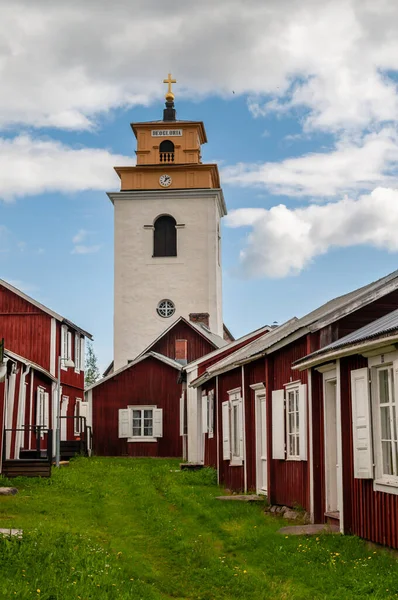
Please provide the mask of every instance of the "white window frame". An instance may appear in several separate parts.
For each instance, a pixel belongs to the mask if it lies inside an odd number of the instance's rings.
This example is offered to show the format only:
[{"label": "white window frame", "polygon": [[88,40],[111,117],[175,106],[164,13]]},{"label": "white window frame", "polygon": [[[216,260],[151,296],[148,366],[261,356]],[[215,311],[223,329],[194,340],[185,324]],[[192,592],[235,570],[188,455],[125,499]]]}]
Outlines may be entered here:
[{"label": "white window frame", "polygon": [[[60,353],[61,359],[65,359],[66,360],[68,357],[68,329],[66,325],[62,325],[61,328],[61,344]],[[68,369],[65,365],[65,361],[61,360],[61,369],[66,371]]]},{"label": "white window frame", "polygon": [[[387,369],[389,374],[389,393],[394,388],[395,402],[396,421],[395,425],[390,419],[390,427],[393,432],[394,424],[398,432],[398,396],[396,372],[398,368],[397,360],[398,358],[398,353],[388,353],[369,360],[371,385],[371,397],[372,415],[371,424],[373,437],[374,459],[374,477],[373,490],[398,495],[398,463],[395,467],[397,475],[393,475],[383,474],[383,461],[381,431],[381,425],[379,395],[379,372]],[[388,406],[392,406],[390,402]],[[390,400],[392,399],[390,394]]]},{"label": "white window frame", "polygon": [[[241,388],[236,388],[227,392],[229,397],[229,428],[230,450],[230,466],[243,466],[243,404]],[[235,413],[236,415],[236,423],[235,420]]]},{"label": "white window frame", "polygon": [[80,398],[76,398],[75,404],[74,421],[74,435],[76,436],[81,434],[80,425],[80,405],[82,401],[82,399]]},{"label": "white window frame", "polygon": [[44,437],[44,429],[49,429],[49,394],[44,387],[39,386],[37,389],[36,408],[36,427],[41,427],[41,437]]},{"label": "white window frame", "polygon": [[[302,416],[300,413],[300,387],[301,381],[287,385],[285,388],[285,407],[286,429],[286,460],[294,461],[298,461],[302,460],[299,447],[297,451],[297,441],[300,446],[300,429],[302,425]],[[290,431],[289,406],[289,394],[293,393],[295,397],[296,409],[292,414],[296,415],[295,420],[296,424],[298,419],[298,426],[294,432]],[[290,453],[290,437],[294,435],[295,441],[295,453]]]},{"label": "white window frame", "polygon": [[154,431],[154,411],[158,407],[155,405],[130,405],[127,407],[131,414],[131,436],[126,440],[129,442],[157,442],[157,438],[153,436],[143,436],[145,435],[137,436],[132,436],[133,430],[133,420],[134,410],[141,410],[141,419],[142,423],[141,427],[141,431],[143,430],[143,426],[144,418],[143,414],[144,410],[152,410],[152,431]]},{"label": "white window frame", "polygon": [[81,341],[80,336],[76,331],[75,333],[75,356],[74,360],[75,366],[75,373],[80,373],[81,369]]}]

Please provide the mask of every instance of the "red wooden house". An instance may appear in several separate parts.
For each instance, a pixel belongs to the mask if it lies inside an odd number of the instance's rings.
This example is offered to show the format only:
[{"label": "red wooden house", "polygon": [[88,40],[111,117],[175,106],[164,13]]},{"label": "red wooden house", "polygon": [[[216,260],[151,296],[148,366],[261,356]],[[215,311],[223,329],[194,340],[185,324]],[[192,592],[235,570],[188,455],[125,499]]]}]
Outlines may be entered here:
[{"label": "red wooden house", "polygon": [[141,355],[127,365],[105,377],[85,390],[89,409],[89,419],[93,426],[94,440],[93,449],[95,454],[117,456],[125,455],[136,456],[145,456],[180,457],[184,455],[185,425],[186,417],[181,376],[181,369],[188,362],[226,345],[227,341],[211,332],[206,326],[198,322],[188,321],[181,316],[153,342]]},{"label": "red wooden house", "polygon": [[[317,518],[325,511],[338,511],[341,531],[358,535],[374,542],[398,548],[398,310],[396,310],[298,361],[295,366],[302,371],[307,368],[308,378],[312,383],[310,400],[318,416],[318,423],[313,424],[314,429],[323,423],[324,436],[314,444],[314,449],[322,442],[316,453],[318,463],[313,472],[314,512]],[[313,439],[319,436],[314,430]]]},{"label": "red wooden house", "polygon": [[[4,280],[0,280],[0,337],[4,338],[7,351],[5,361],[7,373],[4,399],[2,429],[27,429],[23,432],[6,433],[3,460],[19,458],[32,449],[35,442],[33,428],[40,427],[44,430],[55,431],[58,395],[57,387],[58,365],[61,364],[60,374],[61,390],[61,424],[61,441],[78,439],[81,434],[80,427],[82,419],[74,417],[84,417],[87,406],[84,402],[84,342],[86,337],[91,339],[91,335],[52,310],[31,298]],[[72,358],[75,367],[65,369],[66,358]],[[41,437],[41,446],[45,447],[47,443],[44,433]],[[55,449],[55,435],[53,441],[53,452]],[[32,434],[26,433],[29,428]]]},{"label": "red wooden house", "polygon": [[[318,500],[319,490],[314,483],[316,474],[324,468],[321,458],[324,447],[324,421],[317,402],[308,402],[313,384],[306,371],[298,371],[293,364],[313,351],[323,347],[383,315],[390,313],[398,306],[398,271],[387,277],[328,303],[300,319],[293,319],[240,349],[217,363],[210,366],[190,384],[197,392],[198,436],[204,444],[204,463],[217,467],[220,481],[233,490],[253,489],[267,494],[271,503],[290,506],[299,505],[306,509],[317,522],[325,522],[328,512],[336,513]],[[209,395],[214,405],[213,416],[210,423],[201,407],[204,399],[208,402]]]}]

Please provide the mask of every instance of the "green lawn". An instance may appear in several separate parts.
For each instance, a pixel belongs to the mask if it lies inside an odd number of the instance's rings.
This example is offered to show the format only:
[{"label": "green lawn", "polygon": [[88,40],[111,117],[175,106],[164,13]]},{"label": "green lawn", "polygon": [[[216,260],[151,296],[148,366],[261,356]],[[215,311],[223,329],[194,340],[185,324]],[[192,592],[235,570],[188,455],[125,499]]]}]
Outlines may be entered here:
[{"label": "green lawn", "polygon": [[[213,499],[220,494],[212,469],[191,473],[178,471],[178,460],[80,458],[58,471],[48,480],[21,479],[10,482],[21,490],[16,497],[0,497],[0,527],[23,528],[23,540],[0,540],[0,598],[39,598],[43,600],[102,599],[251,599],[391,598],[398,595],[398,572],[396,559],[388,551],[376,551],[357,538],[323,535],[316,538],[286,537],[275,533],[286,521],[263,513],[262,506],[236,502],[220,502]],[[0,478],[0,485],[8,484]]]}]

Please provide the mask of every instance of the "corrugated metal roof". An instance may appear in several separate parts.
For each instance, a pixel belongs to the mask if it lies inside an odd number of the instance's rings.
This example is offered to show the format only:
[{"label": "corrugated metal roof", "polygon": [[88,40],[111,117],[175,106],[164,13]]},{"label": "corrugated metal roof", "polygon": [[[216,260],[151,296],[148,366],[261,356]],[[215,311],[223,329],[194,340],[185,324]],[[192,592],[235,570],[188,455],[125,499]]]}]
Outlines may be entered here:
[{"label": "corrugated metal roof", "polygon": [[368,340],[393,332],[398,331],[398,309],[380,318],[332,343],[297,361],[296,364],[306,361],[311,357],[315,357],[327,353],[332,350],[336,350],[346,346]]},{"label": "corrugated metal roof", "polygon": [[[302,328],[303,334],[307,331],[313,331],[329,322],[333,322],[344,315],[354,311],[363,305],[398,288],[398,269],[392,273],[380,279],[330,301],[299,319],[294,318],[254,341],[210,367],[206,371],[208,377],[212,376],[241,364],[257,356],[267,352],[273,346]],[[204,375],[196,380],[202,380]]]},{"label": "corrugated metal roof", "polygon": [[205,326],[199,323],[194,322],[190,321],[187,323],[193,327],[198,330],[201,334],[206,336],[212,344],[213,343],[217,348],[221,348],[230,343],[220,336],[212,332]]}]

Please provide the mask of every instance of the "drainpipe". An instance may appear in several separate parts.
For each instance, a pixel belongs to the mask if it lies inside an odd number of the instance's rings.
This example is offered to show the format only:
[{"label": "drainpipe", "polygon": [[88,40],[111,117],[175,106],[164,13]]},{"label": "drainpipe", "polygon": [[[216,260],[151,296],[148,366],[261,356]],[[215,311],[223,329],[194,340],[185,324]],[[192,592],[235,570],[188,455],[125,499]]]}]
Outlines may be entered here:
[{"label": "drainpipe", "polygon": [[246,421],[245,408],[246,410],[245,403],[245,382],[244,369],[244,365],[242,365],[241,368],[242,393],[242,402],[243,432],[243,455],[244,477],[244,492],[247,492],[247,471],[246,450]]}]

